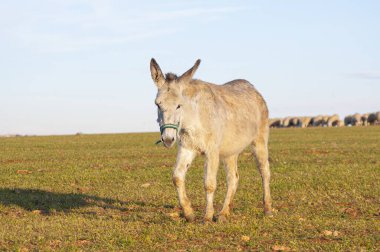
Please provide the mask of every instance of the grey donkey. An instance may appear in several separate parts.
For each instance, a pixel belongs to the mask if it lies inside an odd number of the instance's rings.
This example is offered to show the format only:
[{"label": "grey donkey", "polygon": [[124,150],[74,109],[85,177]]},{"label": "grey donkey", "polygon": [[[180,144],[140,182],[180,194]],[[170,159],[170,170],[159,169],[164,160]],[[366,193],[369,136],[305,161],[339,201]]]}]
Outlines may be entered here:
[{"label": "grey donkey", "polygon": [[[227,220],[231,211],[230,206],[238,185],[239,176],[237,164],[238,156],[247,146],[251,146],[257,162],[257,166],[262,178],[263,192],[264,213],[268,216],[272,215],[270,187],[270,171],[268,157],[268,148],[269,126],[267,105],[261,94],[248,81],[239,79],[231,81],[222,85],[217,85],[192,78],[200,64],[200,60],[196,61],[195,65],[179,77],[172,73],[163,74],[157,63],[153,58],[150,63],[151,76],[158,90],[155,102],[158,108],[158,118],[161,134],[161,140],[166,148],[171,148],[177,141],[178,145],[177,158],[173,173],[173,182],[177,190],[180,205],[187,221],[192,221],[196,218],[185,188],[185,175],[195,157],[200,154],[205,156],[204,173],[204,186],[206,197],[206,208],[204,218],[205,222],[215,220],[223,222]],[[214,207],[213,203],[217,182],[217,174],[220,160],[223,161],[227,177],[227,191],[223,207],[218,215],[214,217]]]}]

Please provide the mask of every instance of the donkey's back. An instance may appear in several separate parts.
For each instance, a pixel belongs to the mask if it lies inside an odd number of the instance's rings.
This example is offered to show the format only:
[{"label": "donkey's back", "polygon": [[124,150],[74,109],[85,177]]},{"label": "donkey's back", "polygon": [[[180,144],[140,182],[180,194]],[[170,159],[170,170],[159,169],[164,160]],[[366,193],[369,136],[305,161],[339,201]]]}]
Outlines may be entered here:
[{"label": "donkey's back", "polygon": [[251,83],[246,80],[242,79],[238,79],[226,83],[220,86],[222,91],[222,96],[225,100],[229,98],[234,101],[241,106],[246,106],[253,110],[257,109],[265,115],[262,115],[268,117],[268,111],[266,103],[262,96]]},{"label": "donkey's back", "polygon": [[212,85],[213,92],[216,94],[215,102],[218,109],[219,116],[215,123],[222,124],[222,140],[220,148],[221,156],[227,156],[232,154],[241,152],[246,146],[254,142],[259,136],[265,142],[267,142],[268,134],[268,110],[265,101],[259,92],[254,87],[252,84],[245,80],[238,79],[221,85]]}]

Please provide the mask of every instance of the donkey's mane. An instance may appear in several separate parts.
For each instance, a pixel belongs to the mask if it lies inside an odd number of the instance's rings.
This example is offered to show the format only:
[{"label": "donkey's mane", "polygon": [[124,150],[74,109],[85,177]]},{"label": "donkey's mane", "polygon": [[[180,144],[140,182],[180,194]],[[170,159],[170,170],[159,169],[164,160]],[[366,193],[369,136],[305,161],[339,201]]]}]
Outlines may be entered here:
[{"label": "donkey's mane", "polygon": [[165,77],[168,82],[173,81],[178,79],[178,76],[176,74],[169,72],[170,73],[166,73]]}]

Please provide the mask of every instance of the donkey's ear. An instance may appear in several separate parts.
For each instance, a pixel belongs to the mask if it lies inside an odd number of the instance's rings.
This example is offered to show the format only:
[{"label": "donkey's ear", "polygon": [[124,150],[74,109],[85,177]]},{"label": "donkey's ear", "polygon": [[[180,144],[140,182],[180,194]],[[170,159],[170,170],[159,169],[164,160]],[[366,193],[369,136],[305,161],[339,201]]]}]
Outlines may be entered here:
[{"label": "donkey's ear", "polygon": [[193,76],[198,68],[200,64],[201,60],[199,59],[195,62],[194,66],[187,71],[181,76],[179,78],[180,80],[187,81],[191,80],[193,77]]},{"label": "donkey's ear", "polygon": [[152,78],[157,87],[159,87],[163,86],[165,82],[165,78],[159,66],[154,58],[152,58],[150,64],[150,69]]}]

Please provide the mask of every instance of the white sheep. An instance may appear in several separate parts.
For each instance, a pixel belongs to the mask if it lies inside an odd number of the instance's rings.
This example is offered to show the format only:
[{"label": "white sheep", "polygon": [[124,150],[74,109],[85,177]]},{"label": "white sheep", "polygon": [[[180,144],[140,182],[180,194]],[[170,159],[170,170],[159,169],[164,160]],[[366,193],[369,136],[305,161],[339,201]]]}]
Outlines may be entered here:
[{"label": "white sheep", "polygon": [[358,113],[354,113],[356,114],[352,115],[351,125],[354,126],[361,126],[362,124],[361,115]]},{"label": "white sheep", "polygon": [[305,128],[310,126],[311,124],[312,117],[311,119],[311,117],[305,116],[306,117],[301,117],[300,120],[301,121],[300,124],[301,124],[300,127]]},{"label": "white sheep", "polygon": [[339,122],[340,120],[339,115],[335,114],[329,117],[328,118],[327,123],[326,123],[328,127],[332,127],[336,125],[338,120]]},{"label": "white sheep", "polygon": [[301,123],[300,125],[301,120],[297,117],[292,117],[289,122],[289,127],[301,127]]},{"label": "white sheep", "polygon": [[285,117],[282,122],[282,127],[289,127],[291,117]]}]

